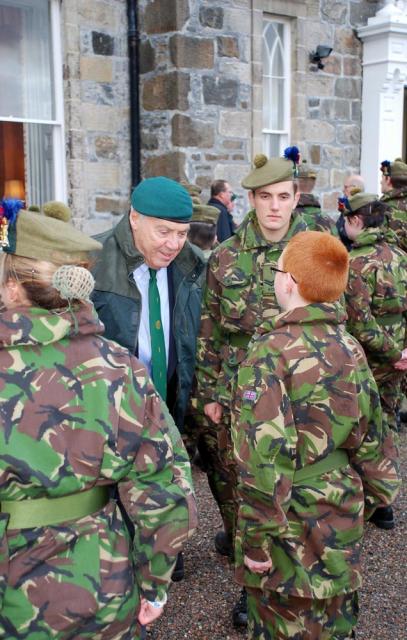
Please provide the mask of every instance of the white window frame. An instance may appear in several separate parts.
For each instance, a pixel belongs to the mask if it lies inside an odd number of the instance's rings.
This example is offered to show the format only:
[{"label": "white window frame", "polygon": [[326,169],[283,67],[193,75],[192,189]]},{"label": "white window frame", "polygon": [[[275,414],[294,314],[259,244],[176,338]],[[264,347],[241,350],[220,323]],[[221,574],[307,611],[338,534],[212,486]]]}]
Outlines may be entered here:
[{"label": "white window frame", "polygon": [[61,19],[60,0],[49,0],[50,12],[50,31],[51,37],[52,75],[54,96],[55,114],[55,120],[44,120],[27,118],[5,117],[0,116],[0,122],[7,122],[29,124],[52,125],[53,160],[54,199],[67,202],[67,184],[65,150],[64,107],[63,80],[62,69],[63,69],[61,31]]},{"label": "white window frame", "polygon": [[[265,41],[265,33],[267,26],[271,23],[279,23],[283,25],[284,51],[283,59],[284,63],[283,77],[284,81],[284,103],[283,108],[284,124],[283,129],[270,129],[262,127],[263,150],[267,155],[269,150],[268,137],[270,134],[279,135],[279,150],[280,156],[289,144],[291,132],[291,24],[290,20],[279,16],[268,15],[264,15],[263,21],[262,44],[263,51],[266,46]],[[263,69],[263,83],[265,75]]]}]

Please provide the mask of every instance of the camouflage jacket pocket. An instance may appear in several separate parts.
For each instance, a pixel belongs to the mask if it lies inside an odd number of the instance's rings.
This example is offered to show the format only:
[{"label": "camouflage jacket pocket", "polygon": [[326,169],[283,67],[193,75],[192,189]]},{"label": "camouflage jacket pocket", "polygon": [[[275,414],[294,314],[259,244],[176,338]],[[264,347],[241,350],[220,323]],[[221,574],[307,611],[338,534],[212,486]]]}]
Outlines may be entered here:
[{"label": "camouflage jacket pocket", "polygon": [[237,272],[224,277],[221,282],[222,289],[222,293],[220,297],[220,307],[222,319],[222,323],[226,329],[228,328],[243,327],[240,322],[236,322],[236,320],[242,320],[249,310],[254,280],[250,275]]}]

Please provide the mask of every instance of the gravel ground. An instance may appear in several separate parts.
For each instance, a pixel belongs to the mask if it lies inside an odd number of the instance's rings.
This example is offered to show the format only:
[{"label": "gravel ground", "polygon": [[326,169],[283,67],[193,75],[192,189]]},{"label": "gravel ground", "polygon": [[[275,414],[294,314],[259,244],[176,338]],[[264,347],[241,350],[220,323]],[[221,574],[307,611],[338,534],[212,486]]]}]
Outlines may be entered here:
[{"label": "gravel ground", "polygon": [[[216,553],[213,544],[214,535],[221,527],[221,521],[207,484],[205,474],[194,467],[194,478],[200,516],[200,528],[185,548],[185,578],[183,582],[173,584],[164,615],[150,630],[147,640],[179,640],[186,638],[193,640],[243,640],[247,634],[235,630],[231,624],[230,613],[239,593],[239,587],[234,583],[232,571],[226,559]],[[407,496],[405,487],[394,506],[397,521],[396,528],[391,531],[382,531],[369,523],[366,530],[363,563],[364,585],[360,593],[361,612],[357,629],[357,640],[407,640],[406,570]],[[405,427],[402,437],[402,467],[407,476],[407,435]]]}]

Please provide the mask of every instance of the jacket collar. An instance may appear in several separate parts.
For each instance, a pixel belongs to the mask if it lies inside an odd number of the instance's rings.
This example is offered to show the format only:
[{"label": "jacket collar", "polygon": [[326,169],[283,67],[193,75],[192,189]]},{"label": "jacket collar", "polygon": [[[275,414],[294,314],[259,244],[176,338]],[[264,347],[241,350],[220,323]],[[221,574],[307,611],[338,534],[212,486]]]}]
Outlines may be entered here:
[{"label": "jacket collar", "polygon": [[379,227],[369,227],[364,229],[354,241],[351,248],[352,250],[361,247],[375,245],[382,242],[386,242],[390,244],[397,244],[397,237],[393,230],[385,226]]},{"label": "jacket collar", "polygon": [[263,335],[286,325],[301,325],[322,323],[336,325],[342,324],[347,320],[347,315],[342,305],[338,302],[332,303],[313,303],[303,307],[299,307],[282,313],[272,318],[265,321],[256,331],[256,335]]},{"label": "jacket collar", "polygon": [[303,207],[309,207],[311,206],[320,209],[321,207],[320,203],[314,194],[310,193],[301,193],[297,207],[297,209],[301,209]]},{"label": "jacket collar", "polygon": [[66,308],[59,310],[51,311],[37,307],[22,307],[4,310],[0,315],[0,348],[18,347],[28,345],[50,344],[69,337],[78,337],[86,335],[103,334],[104,326],[99,320],[92,304],[84,302],[70,310]]},{"label": "jacket collar", "polygon": [[292,213],[290,226],[285,237],[276,242],[271,242],[266,240],[263,235],[258,224],[255,210],[251,210],[247,215],[235,233],[239,237],[243,249],[249,249],[267,247],[273,246],[277,249],[283,250],[288,241],[298,232],[307,230],[307,226],[300,213],[295,211]]},{"label": "jacket collar", "polygon": [[399,199],[406,198],[407,196],[407,187],[403,187],[401,188],[393,189],[389,191],[384,193],[380,199],[384,202],[395,199]]}]

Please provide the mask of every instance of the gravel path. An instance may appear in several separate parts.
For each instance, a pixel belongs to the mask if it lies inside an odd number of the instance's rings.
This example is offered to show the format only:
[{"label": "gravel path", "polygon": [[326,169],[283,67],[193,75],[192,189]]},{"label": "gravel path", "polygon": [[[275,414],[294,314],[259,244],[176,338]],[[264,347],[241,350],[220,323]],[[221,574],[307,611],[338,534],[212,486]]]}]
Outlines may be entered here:
[{"label": "gravel path", "polygon": [[[244,640],[247,634],[235,630],[231,625],[230,612],[239,593],[239,587],[234,584],[233,575],[226,559],[215,553],[212,539],[221,526],[221,521],[207,484],[205,474],[194,468],[194,478],[200,516],[200,527],[185,549],[186,575],[184,581],[173,585],[163,617],[150,630],[147,640],[179,640],[186,638],[193,640]],[[357,629],[357,640],[407,640],[406,556],[407,520],[407,497],[405,489],[394,504],[397,523],[395,530],[386,532],[369,524],[366,531],[363,564],[364,585],[360,594],[361,612]],[[407,434],[405,428],[402,438],[402,465],[407,476]]]}]

